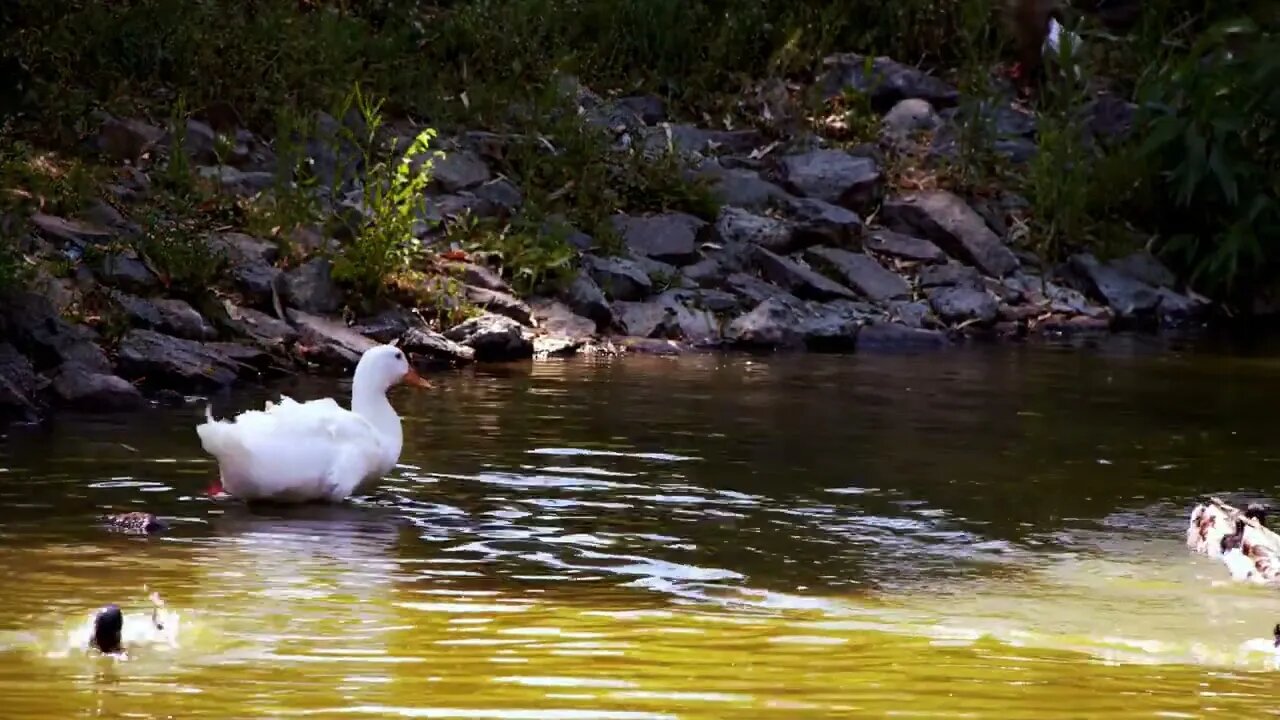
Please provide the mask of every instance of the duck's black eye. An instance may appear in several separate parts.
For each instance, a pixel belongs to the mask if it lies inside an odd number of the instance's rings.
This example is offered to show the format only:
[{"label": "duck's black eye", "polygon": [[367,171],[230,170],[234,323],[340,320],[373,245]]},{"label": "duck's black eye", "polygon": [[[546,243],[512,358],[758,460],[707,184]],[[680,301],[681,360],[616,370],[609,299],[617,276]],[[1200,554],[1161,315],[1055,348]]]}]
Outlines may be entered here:
[{"label": "duck's black eye", "polygon": [[397,354],[397,359],[399,360],[403,360],[405,359],[403,353],[399,352]]}]

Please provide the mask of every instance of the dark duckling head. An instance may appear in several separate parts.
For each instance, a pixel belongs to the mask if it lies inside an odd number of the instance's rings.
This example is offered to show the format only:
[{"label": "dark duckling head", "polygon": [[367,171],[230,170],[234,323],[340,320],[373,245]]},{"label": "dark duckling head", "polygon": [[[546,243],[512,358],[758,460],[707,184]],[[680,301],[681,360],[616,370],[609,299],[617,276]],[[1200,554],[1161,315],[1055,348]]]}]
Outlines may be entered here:
[{"label": "dark duckling head", "polygon": [[131,512],[127,513],[106,515],[104,520],[110,528],[117,531],[138,534],[148,534],[160,532],[168,528],[167,524],[151,513],[141,512]]},{"label": "dark duckling head", "polygon": [[122,612],[118,606],[111,604],[101,609],[95,617],[93,638],[91,642],[92,646],[104,653],[117,653],[121,651],[123,619]]},{"label": "dark duckling head", "polygon": [[1263,505],[1256,503],[1251,503],[1247,508],[1244,515],[1257,521],[1259,525],[1266,526],[1266,509]]},{"label": "dark duckling head", "polygon": [[1274,626],[1273,633],[1275,639],[1274,643],[1275,647],[1280,648],[1280,622]]},{"label": "dark duckling head", "polygon": [[1243,519],[1237,519],[1234,533],[1223,536],[1220,542],[1222,552],[1225,553],[1232,549],[1238,548],[1242,548],[1245,523]]}]

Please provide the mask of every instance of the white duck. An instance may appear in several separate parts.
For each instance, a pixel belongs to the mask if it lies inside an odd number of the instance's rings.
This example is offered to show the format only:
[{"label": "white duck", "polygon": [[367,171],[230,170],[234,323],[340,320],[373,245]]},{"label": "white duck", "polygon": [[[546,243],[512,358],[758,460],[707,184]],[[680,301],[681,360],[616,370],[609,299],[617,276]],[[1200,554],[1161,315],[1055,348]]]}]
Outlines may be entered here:
[{"label": "white duck", "polygon": [[211,408],[206,410],[208,421],[196,427],[204,449],[218,460],[221,488],[241,500],[266,500],[281,502],[341,501],[383,476],[398,462],[403,440],[401,421],[385,395],[398,382],[430,388],[408,363],[403,352],[393,344],[375,346],[364,352],[355,369],[350,410],[343,409],[332,397],[300,403],[282,395],[280,404],[267,403],[265,410],[246,411],[231,421],[213,419]]}]

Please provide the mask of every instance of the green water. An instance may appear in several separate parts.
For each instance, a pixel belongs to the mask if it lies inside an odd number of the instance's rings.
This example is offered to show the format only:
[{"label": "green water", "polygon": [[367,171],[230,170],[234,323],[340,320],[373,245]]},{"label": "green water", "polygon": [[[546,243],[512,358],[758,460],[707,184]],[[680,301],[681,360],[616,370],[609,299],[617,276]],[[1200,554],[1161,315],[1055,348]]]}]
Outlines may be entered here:
[{"label": "green water", "polygon": [[[1181,539],[1191,502],[1202,492],[1279,500],[1274,423],[1280,360],[1146,350],[1125,343],[1104,350],[976,349],[918,356],[631,359],[612,362],[558,361],[437,376],[435,391],[398,389],[391,398],[407,420],[403,463],[375,495],[339,507],[262,511],[203,496],[215,468],[201,453],[194,431],[202,406],[114,417],[63,417],[47,432],[10,432],[0,446],[0,716],[5,718],[378,717],[550,719],[952,717],[1023,718],[1265,716],[1280,709],[1280,683],[1271,654],[1254,647],[1280,618],[1280,590],[1232,585],[1220,563],[1188,554]],[[128,660],[98,657],[78,647],[93,609],[117,601],[133,621],[149,611],[145,588],[159,592],[176,618],[173,642],[136,643]],[[172,532],[149,539],[107,533],[92,522],[100,511],[144,509],[172,519]],[[345,385],[312,382],[276,387],[299,399],[348,393]],[[220,415],[259,404],[273,394],[263,389],[216,399]]]}]

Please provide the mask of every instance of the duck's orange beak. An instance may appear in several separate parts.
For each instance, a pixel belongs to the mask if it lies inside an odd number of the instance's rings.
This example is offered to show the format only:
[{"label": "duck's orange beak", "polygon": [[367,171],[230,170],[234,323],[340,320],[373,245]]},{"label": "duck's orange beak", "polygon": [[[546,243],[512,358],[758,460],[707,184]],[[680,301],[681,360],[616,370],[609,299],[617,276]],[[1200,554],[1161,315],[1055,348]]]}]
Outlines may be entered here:
[{"label": "duck's orange beak", "polygon": [[425,388],[431,388],[432,386],[427,380],[423,378],[411,367],[403,377],[402,382],[409,385]]}]

